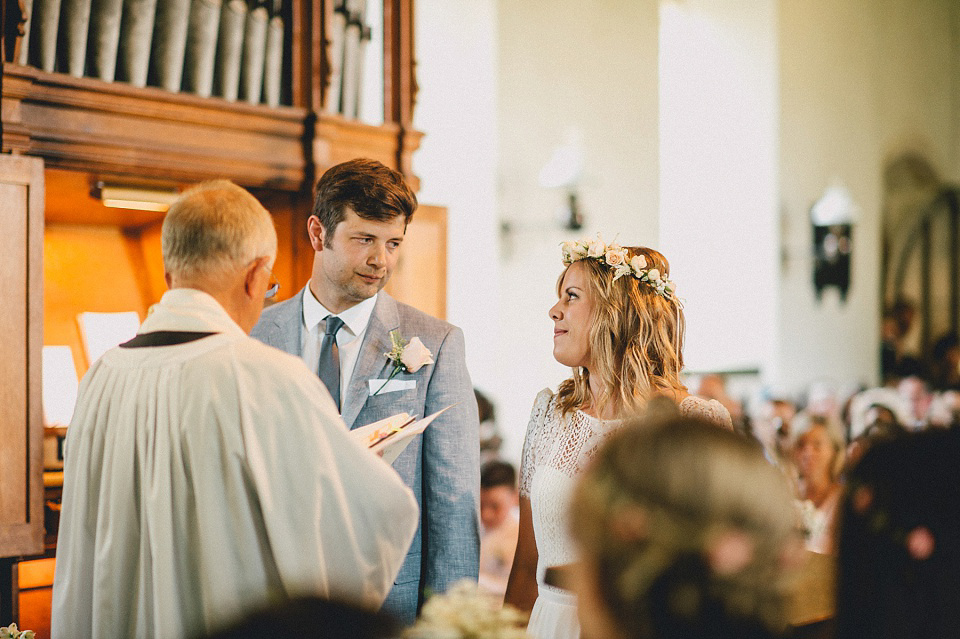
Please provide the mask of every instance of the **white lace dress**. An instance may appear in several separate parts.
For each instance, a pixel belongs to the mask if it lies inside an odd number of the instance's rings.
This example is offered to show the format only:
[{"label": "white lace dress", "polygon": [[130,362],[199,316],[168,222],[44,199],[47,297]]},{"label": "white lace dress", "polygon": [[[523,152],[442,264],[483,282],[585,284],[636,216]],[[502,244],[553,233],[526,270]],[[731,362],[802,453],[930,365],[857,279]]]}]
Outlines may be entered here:
[{"label": "white lace dress", "polygon": [[[530,499],[535,539],[538,552],[537,579],[539,594],[530,617],[528,632],[535,639],[577,639],[579,635],[575,596],[570,592],[544,584],[543,579],[546,567],[571,563],[576,560],[574,545],[568,533],[567,510],[575,480],[589,462],[606,436],[618,428],[623,421],[597,419],[578,410],[561,419],[554,394],[547,388],[538,394],[532,411],[523,449],[520,474],[520,495]],[[689,396],[680,403],[680,414],[706,418],[732,429],[731,416],[719,402]]]}]

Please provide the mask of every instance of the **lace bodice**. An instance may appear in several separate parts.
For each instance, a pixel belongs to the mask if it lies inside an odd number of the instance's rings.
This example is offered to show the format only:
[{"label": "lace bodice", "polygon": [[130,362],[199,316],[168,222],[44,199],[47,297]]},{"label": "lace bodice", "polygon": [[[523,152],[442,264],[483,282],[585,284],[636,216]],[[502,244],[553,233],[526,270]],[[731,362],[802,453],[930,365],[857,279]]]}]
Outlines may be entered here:
[{"label": "lace bodice", "polygon": [[[530,499],[535,538],[539,557],[537,575],[540,588],[550,588],[542,584],[545,567],[571,563],[576,559],[573,543],[569,536],[567,522],[567,510],[576,477],[585,469],[606,437],[622,424],[622,420],[599,420],[579,410],[562,417],[558,408],[556,398],[548,388],[538,394],[532,410],[522,453],[520,476],[520,495]],[[680,414],[708,419],[728,428],[732,428],[731,416],[719,402],[690,396],[680,403]]]}]

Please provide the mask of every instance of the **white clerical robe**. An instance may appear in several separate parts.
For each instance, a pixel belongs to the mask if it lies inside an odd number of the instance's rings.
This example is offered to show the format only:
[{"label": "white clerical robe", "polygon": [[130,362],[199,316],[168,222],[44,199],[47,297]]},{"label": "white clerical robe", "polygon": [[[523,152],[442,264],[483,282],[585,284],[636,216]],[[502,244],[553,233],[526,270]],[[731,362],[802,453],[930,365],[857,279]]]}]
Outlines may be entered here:
[{"label": "white clerical robe", "polygon": [[179,638],[198,635],[231,620],[250,607],[287,595],[316,594],[378,607],[386,597],[414,534],[419,516],[414,496],[390,467],[350,437],[321,381],[296,357],[281,352],[247,336],[212,297],[197,290],[177,289],[167,292],[145,320],[139,332],[197,331],[217,334],[174,346],[111,349],[84,376],[75,413],[67,434],[64,485],[53,594],[52,633],[55,638],[118,637]]}]

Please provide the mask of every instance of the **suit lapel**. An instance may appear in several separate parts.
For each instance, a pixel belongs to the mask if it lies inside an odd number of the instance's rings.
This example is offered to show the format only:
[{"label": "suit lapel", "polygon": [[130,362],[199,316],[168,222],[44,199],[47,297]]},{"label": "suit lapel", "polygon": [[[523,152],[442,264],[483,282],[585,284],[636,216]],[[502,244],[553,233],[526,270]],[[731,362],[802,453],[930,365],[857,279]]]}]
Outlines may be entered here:
[{"label": "suit lapel", "polygon": [[396,302],[388,295],[381,291],[378,295],[377,301],[369,321],[355,368],[348,387],[342,413],[342,417],[349,428],[364,425],[354,423],[366,402],[369,392],[368,380],[375,378],[379,378],[384,369],[392,369],[385,355],[391,348],[389,333],[399,327],[399,315]]},{"label": "suit lapel", "polygon": [[[272,318],[273,324],[265,341],[285,352],[298,356],[302,356],[303,306],[303,297],[306,289],[304,288],[295,296],[284,302],[279,303],[276,314]],[[295,326],[295,330],[290,329]]]}]

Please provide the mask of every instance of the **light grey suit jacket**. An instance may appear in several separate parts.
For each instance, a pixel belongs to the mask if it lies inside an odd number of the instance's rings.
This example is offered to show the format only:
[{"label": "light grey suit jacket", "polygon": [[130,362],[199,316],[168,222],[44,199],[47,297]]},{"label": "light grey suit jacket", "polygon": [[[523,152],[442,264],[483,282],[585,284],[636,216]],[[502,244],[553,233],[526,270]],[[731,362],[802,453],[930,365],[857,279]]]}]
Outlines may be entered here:
[{"label": "light grey suit jacket", "polygon": [[[421,525],[383,609],[408,624],[413,622],[425,592],[444,592],[451,583],[463,578],[477,579],[479,550],[479,443],[477,403],[465,363],[463,331],[395,300],[384,292],[380,292],[364,337],[357,363],[344,395],[342,416],[349,428],[359,427],[403,411],[421,418],[450,405],[456,405],[439,417],[396,458],[393,467],[415,494],[421,509]],[[265,309],[251,336],[288,353],[301,355],[304,289],[292,298]],[[411,374],[400,372],[394,379],[416,381],[416,388],[370,395],[369,379],[387,379],[394,367],[385,354],[391,350],[390,332],[395,330],[406,340],[418,336],[433,355],[435,362]]]}]

